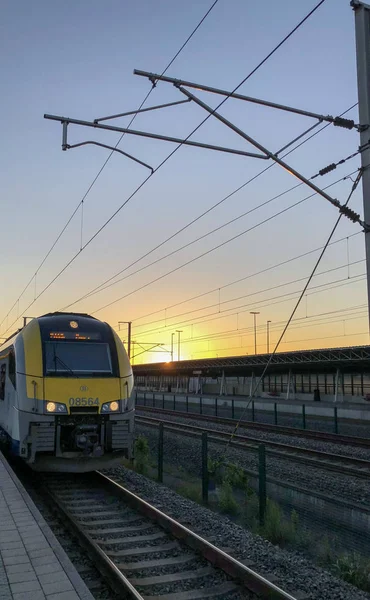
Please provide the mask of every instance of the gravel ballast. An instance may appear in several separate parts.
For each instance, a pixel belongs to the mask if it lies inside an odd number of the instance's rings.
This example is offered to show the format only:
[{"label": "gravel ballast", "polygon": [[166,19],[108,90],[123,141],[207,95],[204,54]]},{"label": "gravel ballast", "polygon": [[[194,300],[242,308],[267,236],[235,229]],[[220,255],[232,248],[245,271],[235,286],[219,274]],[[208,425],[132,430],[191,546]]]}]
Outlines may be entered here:
[{"label": "gravel ballast", "polygon": [[[257,438],[262,441],[268,441],[297,446],[298,447],[312,449],[344,456],[354,457],[366,460],[370,460],[370,449],[343,444],[335,443],[325,440],[325,432],[322,440],[311,439],[298,436],[277,433],[254,429],[249,429],[244,426],[240,426],[237,431],[238,435],[249,436],[252,438]],[[137,410],[137,417],[141,416],[151,418],[156,418],[196,426],[223,432],[233,432],[237,423],[237,420],[233,426],[217,422],[184,417],[178,416],[173,414],[169,415],[142,410]]]},{"label": "gravel ballast", "polygon": [[290,593],[300,591],[305,593],[307,600],[364,600],[370,598],[370,594],[361,591],[314,565],[297,552],[289,552],[273,545],[259,536],[253,534],[233,522],[227,517],[213,512],[208,509],[180,496],[170,489],[123,467],[118,467],[105,472],[111,477],[158,508],[181,522],[207,539],[211,538],[216,546],[232,548],[231,554],[237,559],[253,561],[252,569],[269,578],[274,575],[277,579],[275,583]]},{"label": "gravel ballast", "polygon": [[[272,457],[267,454],[267,476],[308,489],[313,489],[328,496],[345,500],[368,507],[370,503],[370,489],[367,481],[362,479],[330,471],[314,466],[306,466],[301,463],[290,460]],[[175,466],[180,466],[186,471],[197,477],[201,476],[201,443],[200,438],[192,438],[176,433],[165,431],[164,436],[164,459],[167,464]],[[258,473],[258,457],[256,452],[229,447],[227,451],[227,460],[236,464],[245,469]],[[143,434],[147,437],[152,456],[157,456],[158,429],[136,422],[136,434]],[[209,456],[213,459],[218,459],[225,456],[225,445],[209,442]]]}]

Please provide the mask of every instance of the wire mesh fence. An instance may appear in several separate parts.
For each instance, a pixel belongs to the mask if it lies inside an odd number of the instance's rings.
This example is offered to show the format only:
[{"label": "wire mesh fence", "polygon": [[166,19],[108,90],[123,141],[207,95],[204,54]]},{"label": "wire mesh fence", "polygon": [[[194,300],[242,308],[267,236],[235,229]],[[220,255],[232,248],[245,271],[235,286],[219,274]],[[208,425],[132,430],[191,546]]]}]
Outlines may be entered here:
[{"label": "wire mesh fence", "polygon": [[[154,408],[217,417],[290,427],[326,432],[364,437],[370,437],[370,420],[359,422],[357,411],[337,405],[321,407],[298,403],[294,404],[286,404],[279,402],[262,402],[257,399],[239,399],[222,397],[194,396],[183,394],[145,392],[136,390],[136,405],[141,408]],[[361,416],[370,415],[368,408],[366,414]]]},{"label": "wire mesh fence", "polygon": [[[324,482],[327,475],[323,467],[318,467],[311,485],[284,477],[284,469],[294,467],[294,460],[279,457],[279,465],[263,444],[235,453],[233,449],[225,454],[225,445],[215,442],[205,433],[186,433],[180,430],[173,432],[163,422],[159,425],[136,425],[147,440],[150,453],[149,468],[152,477],[190,498],[208,505],[213,509],[226,514],[235,521],[268,539],[273,543],[303,552],[321,563],[330,562],[347,553],[353,552],[368,558],[370,551],[370,509],[366,503],[356,502],[340,493],[336,495],[323,492],[317,482],[321,478]],[[305,471],[305,466],[297,462],[295,466],[297,472]],[[275,475],[281,469],[281,478]]]}]

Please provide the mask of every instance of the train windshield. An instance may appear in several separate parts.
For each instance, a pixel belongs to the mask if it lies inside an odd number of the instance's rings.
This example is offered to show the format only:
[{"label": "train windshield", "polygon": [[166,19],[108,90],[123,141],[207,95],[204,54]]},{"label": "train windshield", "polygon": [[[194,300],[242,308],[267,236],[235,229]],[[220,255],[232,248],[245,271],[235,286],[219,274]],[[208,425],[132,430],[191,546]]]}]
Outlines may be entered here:
[{"label": "train windshield", "polygon": [[109,345],[105,343],[61,342],[49,341],[45,343],[45,373],[48,375],[71,376],[80,376],[84,375],[97,376],[112,375],[112,366]]}]

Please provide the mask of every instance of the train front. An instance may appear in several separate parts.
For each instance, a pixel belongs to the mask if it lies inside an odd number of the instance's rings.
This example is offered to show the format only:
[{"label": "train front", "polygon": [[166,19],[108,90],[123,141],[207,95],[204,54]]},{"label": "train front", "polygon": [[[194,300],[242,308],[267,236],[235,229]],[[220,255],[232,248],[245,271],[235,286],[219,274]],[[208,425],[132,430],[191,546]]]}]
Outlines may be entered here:
[{"label": "train front", "polygon": [[34,470],[44,471],[83,472],[112,466],[121,461],[123,457],[131,457],[134,431],[134,407],[132,369],[122,342],[112,328],[107,324],[87,315],[55,313],[31,321],[23,331],[24,354],[25,360],[26,397],[33,400],[33,415],[28,424],[26,414],[23,427],[29,429],[26,441],[27,461]]}]

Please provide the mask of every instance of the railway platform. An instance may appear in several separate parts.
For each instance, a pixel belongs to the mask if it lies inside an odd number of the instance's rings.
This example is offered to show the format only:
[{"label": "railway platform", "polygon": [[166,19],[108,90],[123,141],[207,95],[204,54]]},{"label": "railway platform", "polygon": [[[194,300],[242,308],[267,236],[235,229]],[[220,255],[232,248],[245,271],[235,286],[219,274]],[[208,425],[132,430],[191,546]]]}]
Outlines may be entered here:
[{"label": "railway platform", "polygon": [[167,393],[138,390],[136,397],[137,407],[154,406],[168,409],[215,414],[225,417],[231,417],[233,412],[237,418],[247,406],[260,414],[274,414],[275,408],[280,416],[300,418],[304,407],[306,416],[318,419],[333,419],[334,411],[337,413],[337,417],[344,421],[356,421],[370,423],[370,402],[357,403],[345,401],[341,398],[336,402],[293,399],[287,400],[283,397],[277,396],[262,397],[258,396],[253,399],[253,405],[248,396],[222,396],[214,394],[203,394]]},{"label": "railway platform", "polygon": [[0,451],[0,600],[93,600],[93,597],[56,538]]}]

